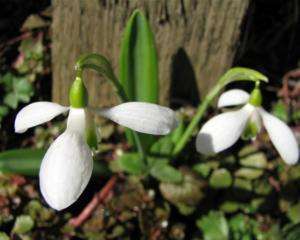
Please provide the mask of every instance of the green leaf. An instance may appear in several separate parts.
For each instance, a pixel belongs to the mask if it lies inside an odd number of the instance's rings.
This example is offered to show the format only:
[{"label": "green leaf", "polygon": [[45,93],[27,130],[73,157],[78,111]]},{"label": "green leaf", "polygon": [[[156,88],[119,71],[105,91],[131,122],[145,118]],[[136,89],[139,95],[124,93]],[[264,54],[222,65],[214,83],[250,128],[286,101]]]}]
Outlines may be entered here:
[{"label": "green leaf", "polygon": [[240,163],[242,166],[249,167],[265,169],[267,166],[267,159],[264,153],[260,152],[257,153],[252,154],[248,154],[250,155],[244,157],[240,159]]},{"label": "green leaf", "polygon": [[225,202],[220,206],[220,210],[224,211],[226,213],[233,213],[239,210],[240,206],[241,205],[237,202],[231,201],[227,201]]},{"label": "green leaf", "polygon": [[0,240],[10,240],[10,239],[6,233],[4,232],[0,232]]},{"label": "green leaf", "polygon": [[3,100],[6,105],[13,109],[16,109],[18,105],[18,100],[17,96],[13,93],[10,93],[6,95],[5,96]]},{"label": "green leaf", "polygon": [[0,104],[0,117],[2,117],[8,114],[8,108],[4,105],[1,106]]},{"label": "green leaf", "polygon": [[171,154],[174,146],[174,144],[170,135],[169,135],[162,137],[153,144],[150,149],[150,153],[152,154],[164,156],[167,156]]},{"label": "green leaf", "polygon": [[0,104],[0,123],[4,117],[8,114],[8,107],[4,105],[1,106]]},{"label": "green leaf", "polygon": [[287,240],[299,240],[300,238],[300,225],[299,223],[297,224],[288,224],[284,227],[283,231],[283,235],[282,239]]},{"label": "green leaf", "polygon": [[199,174],[203,177],[205,178],[208,177],[209,173],[210,174],[212,168],[209,164],[205,163],[198,163],[200,164],[196,164],[193,166],[193,170]]},{"label": "green leaf", "polygon": [[263,170],[259,169],[245,168],[241,168],[235,172],[235,176],[240,177],[251,180],[261,177],[263,174]]},{"label": "green leaf", "polygon": [[33,228],[34,224],[34,222],[30,216],[28,215],[20,215],[22,216],[18,216],[16,220],[12,231],[15,233],[19,234],[23,234],[29,231]]},{"label": "green leaf", "polygon": [[182,181],[183,177],[180,171],[169,165],[168,162],[161,159],[153,160],[152,158],[153,163],[151,164],[153,164],[150,170],[150,175],[163,182],[175,183],[179,183]]},{"label": "green leaf", "polygon": [[279,100],[281,101],[279,101],[273,106],[272,111],[273,114],[280,119],[285,122],[288,122],[289,118],[288,108],[287,107],[283,102],[283,101]]},{"label": "green leaf", "polygon": [[183,176],[182,182],[178,183],[174,183],[160,182],[159,188],[164,198],[168,200],[178,208],[181,213],[185,215],[190,213],[197,206],[199,202],[204,196],[202,189],[205,184],[199,179],[197,177],[193,172],[181,167],[180,171]]},{"label": "green leaf", "polygon": [[210,178],[209,183],[213,188],[225,188],[229,187],[232,183],[232,178],[230,172],[226,169],[217,169],[215,170],[214,170]]},{"label": "green leaf", "polygon": [[4,97],[4,103],[10,107],[14,109],[16,109],[19,103],[28,103],[30,99],[34,92],[32,84],[28,82],[26,78],[22,77],[18,77],[11,74],[6,74],[1,80],[5,85],[5,89],[7,93]]},{"label": "green leaf", "polygon": [[222,212],[210,211],[208,215],[203,217],[199,220],[198,219],[196,223],[198,227],[202,230],[204,238],[204,240],[224,240],[229,239],[229,228],[226,220]]},{"label": "green leaf", "polygon": [[252,191],[252,184],[250,180],[241,178],[235,178],[234,180],[234,184],[233,184],[235,188],[241,189],[247,191]]},{"label": "green leaf", "polygon": [[292,114],[292,120],[295,121],[295,122],[300,121],[300,110],[297,110],[295,109]]},{"label": "green leaf", "polygon": [[10,150],[0,153],[0,170],[1,172],[10,173],[17,173],[25,175],[33,176],[38,175],[40,165],[41,161],[42,160],[45,153],[45,150],[37,149],[19,149],[15,150]]},{"label": "green leaf", "polygon": [[127,23],[124,33],[121,45],[120,66],[120,80],[130,100],[135,100],[156,103],[158,102],[158,68],[157,57],[153,34],[152,33],[146,18],[142,12],[136,9],[133,13]]},{"label": "green leaf", "polygon": [[1,76],[0,83],[2,83],[4,86],[4,88],[6,92],[10,91],[13,87],[13,81],[14,75],[11,73],[9,72],[7,73],[3,76]]},{"label": "green leaf", "polygon": [[[38,176],[41,162],[45,154],[46,150],[42,149],[16,149],[12,150],[5,151],[0,153],[0,172],[7,173],[16,173],[29,176]],[[93,174],[97,175],[106,176],[110,173],[106,165],[95,160],[94,165]]]},{"label": "green leaf", "polygon": [[294,223],[300,223],[300,203],[298,203],[296,204],[291,206],[288,211],[287,214],[288,218]]},{"label": "green leaf", "polygon": [[[127,23],[123,34],[123,38],[121,44],[121,49],[119,65],[120,67],[120,76],[119,74],[120,81],[130,101],[140,101],[145,102],[158,103],[159,94],[158,69],[158,63],[156,50],[154,41],[154,37],[151,31],[148,21],[142,12],[136,9],[133,13]],[[147,149],[155,140],[153,136],[141,134],[142,142]],[[126,130],[127,137],[132,144],[133,142],[133,137],[130,130]]]},{"label": "green leaf", "polygon": [[185,125],[183,119],[180,118],[179,120],[178,127],[170,133],[171,139],[174,144],[175,145],[179,140],[184,133],[185,129]]},{"label": "green leaf", "polygon": [[253,227],[249,224],[251,223],[248,218],[248,217],[240,213],[232,217],[229,222],[229,225],[232,232],[235,237],[234,239],[243,239],[241,240],[248,239],[252,239],[252,237],[248,238],[246,238],[244,237],[249,235],[247,234],[251,232],[251,227]]},{"label": "green leaf", "polygon": [[122,155],[117,160],[120,167],[120,168],[128,173],[132,174],[139,175],[143,174],[145,171],[145,167],[143,162],[138,153],[126,153]]},{"label": "green leaf", "polygon": [[270,194],[273,189],[273,188],[267,179],[258,179],[253,182],[253,188],[255,192],[256,193],[260,195],[266,195]]},{"label": "green leaf", "polygon": [[220,78],[219,83],[223,86],[235,81],[261,81],[268,82],[268,78],[259,72],[252,69],[241,67],[235,67],[230,69]]}]

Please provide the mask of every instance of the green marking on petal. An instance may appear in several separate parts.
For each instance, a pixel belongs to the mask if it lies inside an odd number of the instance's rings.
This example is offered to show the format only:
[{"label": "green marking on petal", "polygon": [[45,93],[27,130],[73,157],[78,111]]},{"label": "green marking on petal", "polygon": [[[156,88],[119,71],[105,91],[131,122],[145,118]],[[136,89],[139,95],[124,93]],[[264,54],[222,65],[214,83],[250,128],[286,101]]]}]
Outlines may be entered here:
[{"label": "green marking on petal", "polygon": [[252,139],[256,137],[259,131],[259,129],[255,122],[249,121],[248,122],[244,131],[241,137],[244,140],[248,140]]}]

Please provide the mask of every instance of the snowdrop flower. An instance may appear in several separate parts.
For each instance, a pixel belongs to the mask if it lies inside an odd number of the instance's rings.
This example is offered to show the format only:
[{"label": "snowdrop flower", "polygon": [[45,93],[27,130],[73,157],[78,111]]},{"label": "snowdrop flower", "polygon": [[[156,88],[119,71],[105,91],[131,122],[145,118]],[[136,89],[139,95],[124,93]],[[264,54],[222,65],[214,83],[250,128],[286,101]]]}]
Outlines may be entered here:
[{"label": "snowdrop flower", "polygon": [[[57,210],[61,210],[69,206],[77,200],[87,185],[91,176],[93,165],[92,152],[88,143],[89,138],[88,136],[91,132],[91,120],[87,106],[87,93],[82,81],[77,79],[73,84],[70,93],[70,100],[71,106],[67,107],[51,102],[35,102],[24,107],[17,115],[15,121],[15,132],[23,134],[27,129],[49,121],[58,115],[69,111],[66,130],[51,144],[44,157],[41,164],[39,176],[41,192],[47,203],[53,208]],[[111,108],[100,110],[99,114],[127,127],[140,132],[157,135],[162,135],[167,134],[176,127],[176,121],[175,114],[171,109],[154,104],[138,102],[127,102]]]},{"label": "snowdrop flower", "polygon": [[222,94],[219,99],[218,104],[218,108],[244,104],[245,104],[241,109],[223,113],[214,117],[204,124],[197,136],[196,143],[197,151],[204,154],[212,154],[220,152],[232,146],[240,137],[246,131],[251,132],[255,135],[260,131],[263,125],[268,133],[271,141],[279,153],[282,159],[288,164],[294,164],[298,161],[299,155],[298,143],[292,131],[285,123],[266,111],[261,107],[262,97],[259,89],[256,87],[250,95],[245,91],[237,89],[230,90]]}]

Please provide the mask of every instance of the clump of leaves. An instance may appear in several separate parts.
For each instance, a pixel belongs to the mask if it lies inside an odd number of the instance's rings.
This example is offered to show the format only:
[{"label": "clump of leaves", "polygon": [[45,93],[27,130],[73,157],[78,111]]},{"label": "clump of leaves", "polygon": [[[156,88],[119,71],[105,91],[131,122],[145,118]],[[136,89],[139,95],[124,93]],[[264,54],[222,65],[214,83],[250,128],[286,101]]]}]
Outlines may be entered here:
[{"label": "clump of leaves", "polygon": [[[167,231],[168,221],[170,214],[170,209],[167,203],[163,204],[158,204],[155,201],[155,194],[154,190],[150,190],[146,191],[138,178],[134,177],[128,177],[124,182],[119,182],[113,194],[104,204],[99,206],[88,221],[83,226],[83,235],[85,238],[98,239],[132,239],[139,238],[136,236],[147,236],[150,240],[157,230],[160,234],[160,236],[165,236]],[[78,232],[76,234],[80,236]]]},{"label": "clump of leaves", "polygon": [[[46,239],[45,237],[48,233],[48,229],[52,229],[52,230],[61,224],[60,222],[66,220],[64,215],[60,216],[56,215],[54,211],[42,205],[39,195],[33,182],[27,180],[23,177],[16,175],[6,175],[0,174],[0,229],[6,233],[0,233],[0,239],[6,239],[7,236],[11,236],[14,239]],[[52,232],[53,236],[60,236],[60,228],[58,227],[57,231]]]},{"label": "clump of leaves", "polygon": [[[49,55],[46,49],[44,41],[47,36],[47,32],[42,29],[49,26],[45,25],[40,25],[41,29],[31,28],[25,27],[27,32],[20,36],[21,40],[18,50],[19,54],[13,63],[3,67],[4,71],[0,76],[0,85],[3,91],[3,97],[0,103],[0,121],[12,110],[16,109],[20,104],[29,102],[34,93],[34,83],[38,77],[46,73],[47,73],[45,62],[49,63]],[[28,25],[25,21],[24,25]]]}]

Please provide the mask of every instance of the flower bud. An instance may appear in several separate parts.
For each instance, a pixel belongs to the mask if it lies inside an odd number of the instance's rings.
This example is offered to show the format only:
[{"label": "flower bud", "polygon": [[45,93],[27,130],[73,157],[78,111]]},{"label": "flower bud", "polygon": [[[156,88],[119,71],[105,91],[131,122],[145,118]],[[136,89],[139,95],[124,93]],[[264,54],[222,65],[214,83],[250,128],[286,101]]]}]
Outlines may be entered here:
[{"label": "flower bud", "polygon": [[83,82],[82,78],[77,76],[71,87],[69,94],[69,99],[71,107],[76,108],[83,108],[87,106],[88,104],[88,93],[86,88]]},{"label": "flower bud", "polygon": [[255,87],[255,88],[251,93],[249,101],[249,103],[253,105],[254,106],[258,107],[261,106],[262,102],[262,95],[260,89],[257,87]]}]

